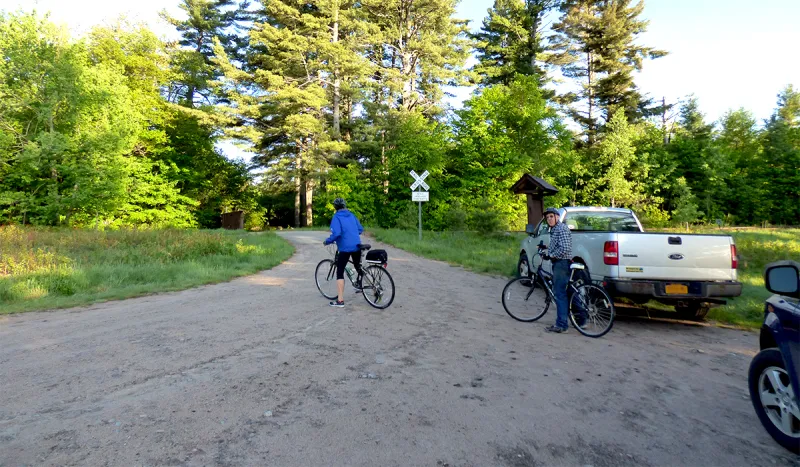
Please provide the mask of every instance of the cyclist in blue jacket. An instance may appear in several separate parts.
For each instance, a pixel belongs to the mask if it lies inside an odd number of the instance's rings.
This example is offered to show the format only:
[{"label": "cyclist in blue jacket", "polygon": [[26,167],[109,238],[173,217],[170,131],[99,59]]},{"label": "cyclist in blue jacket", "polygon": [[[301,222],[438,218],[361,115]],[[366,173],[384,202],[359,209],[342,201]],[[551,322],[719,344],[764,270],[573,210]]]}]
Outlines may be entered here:
[{"label": "cyclist in blue jacket", "polygon": [[361,287],[362,274],[361,263],[361,252],[359,246],[361,244],[360,235],[363,231],[363,227],[353,213],[346,209],[346,201],[341,198],[336,198],[333,203],[336,211],[330,225],[331,234],[323,243],[327,245],[336,242],[339,253],[336,268],[338,295],[338,300],[329,302],[331,307],[344,307],[343,295],[344,291],[344,272],[349,259],[352,258],[354,264],[358,273],[357,286]]}]

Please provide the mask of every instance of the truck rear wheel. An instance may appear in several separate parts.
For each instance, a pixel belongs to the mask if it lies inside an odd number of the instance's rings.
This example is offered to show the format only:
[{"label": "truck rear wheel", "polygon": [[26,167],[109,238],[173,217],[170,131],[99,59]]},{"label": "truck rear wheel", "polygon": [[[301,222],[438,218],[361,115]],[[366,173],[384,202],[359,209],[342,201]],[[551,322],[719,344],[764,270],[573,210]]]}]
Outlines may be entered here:
[{"label": "truck rear wheel", "polygon": [[698,321],[704,320],[710,309],[710,304],[703,302],[688,302],[690,303],[674,305],[676,313],[680,319]]},{"label": "truck rear wheel", "polygon": [[517,277],[530,277],[532,272],[529,265],[527,257],[525,253],[521,253],[520,256],[517,267]]}]

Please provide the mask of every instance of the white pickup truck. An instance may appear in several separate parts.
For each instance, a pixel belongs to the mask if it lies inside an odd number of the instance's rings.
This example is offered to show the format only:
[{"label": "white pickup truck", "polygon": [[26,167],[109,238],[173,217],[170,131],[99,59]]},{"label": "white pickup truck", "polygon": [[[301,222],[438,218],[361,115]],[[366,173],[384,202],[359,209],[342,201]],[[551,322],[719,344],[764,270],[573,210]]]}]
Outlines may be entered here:
[{"label": "white pickup truck", "polygon": [[[601,207],[567,207],[559,209],[560,220],[568,226],[571,232],[573,261],[584,263],[592,280],[603,282],[606,289],[613,297],[626,297],[637,303],[647,303],[651,298],[673,306],[683,319],[703,319],[712,303],[725,303],[724,298],[740,296],[743,287],[737,280],[737,259],[735,243],[730,235],[646,233],[635,214],[629,209]],[[538,243],[549,245],[549,228],[543,219],[538,225],[529,224],[526,229],[528,236],[522,243],[517,273],[523,275],[538,268],[541,258],[536,255]],[[542,267],[550,272],[550,262],[546,261]]]}]

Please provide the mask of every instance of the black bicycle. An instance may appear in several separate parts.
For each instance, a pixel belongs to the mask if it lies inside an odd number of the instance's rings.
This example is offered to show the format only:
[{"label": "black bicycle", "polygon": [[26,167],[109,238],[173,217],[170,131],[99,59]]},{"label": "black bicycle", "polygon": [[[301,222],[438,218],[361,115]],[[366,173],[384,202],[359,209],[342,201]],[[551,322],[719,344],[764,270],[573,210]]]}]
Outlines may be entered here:
[{"label": "black bicycle", "polygon": [[[585,271],[585,265],[573,262],[570,266],[570,276],[568,285],[569,303],[569,318],[575,329],[585,336],[597,338],[603,336],[611,330],[615,316],[613,301],[601,286],[593,284],[581,274],[576,278],[576,271]],[[544,271],[540,262],[536,272],[509,281],[503,291],[502,302],[506,312],[514,319],[524,322],[533,322],[545,315],[554,300],[552,274]],[[542,257],[546,248],[541,242],[536,255]]]},{"label": "black bicycle", "polygon": [[[386,269],[388,265],[388,255],[385,250],[374,250],[368,252],[364,260],[368,265],[360,270],[362,278],[360,289],[357,280],[356,272],[349,265],[353,264],[351,259],[345,269],[345,274],[353,287],[363,294],[367,302],[372,306],[379,309],[384,309],[392,304],[395,294],[394,280]],[[315,282],[322,295],[329,299],[336,299],[338,295],[336,273],[338,254],[335,245],[328,245],[328,250],[333,258],[321,260],[316,267],[315,274]],[[359,248],[362,252],[372,249],[370,244],[360,244]]]}]

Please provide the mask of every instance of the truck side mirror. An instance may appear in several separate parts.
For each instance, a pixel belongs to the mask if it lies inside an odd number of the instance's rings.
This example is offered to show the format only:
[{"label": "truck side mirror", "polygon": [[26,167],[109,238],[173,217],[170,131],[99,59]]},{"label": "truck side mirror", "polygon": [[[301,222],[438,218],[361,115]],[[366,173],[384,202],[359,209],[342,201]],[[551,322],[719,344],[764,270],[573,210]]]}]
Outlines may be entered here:
[{"label": "truck side mirror", "polygon": [[526,230],[525,230],[527,234],[532,235],[535,233],[536,225],[534,224],[526,224]]},{"label": "truck side mirror", "polygon": [[800,298],[800,263],[792,261],[780,261],[767,265],[765,272],[765,283],[767,290],[773,293],[786,296]]}]

